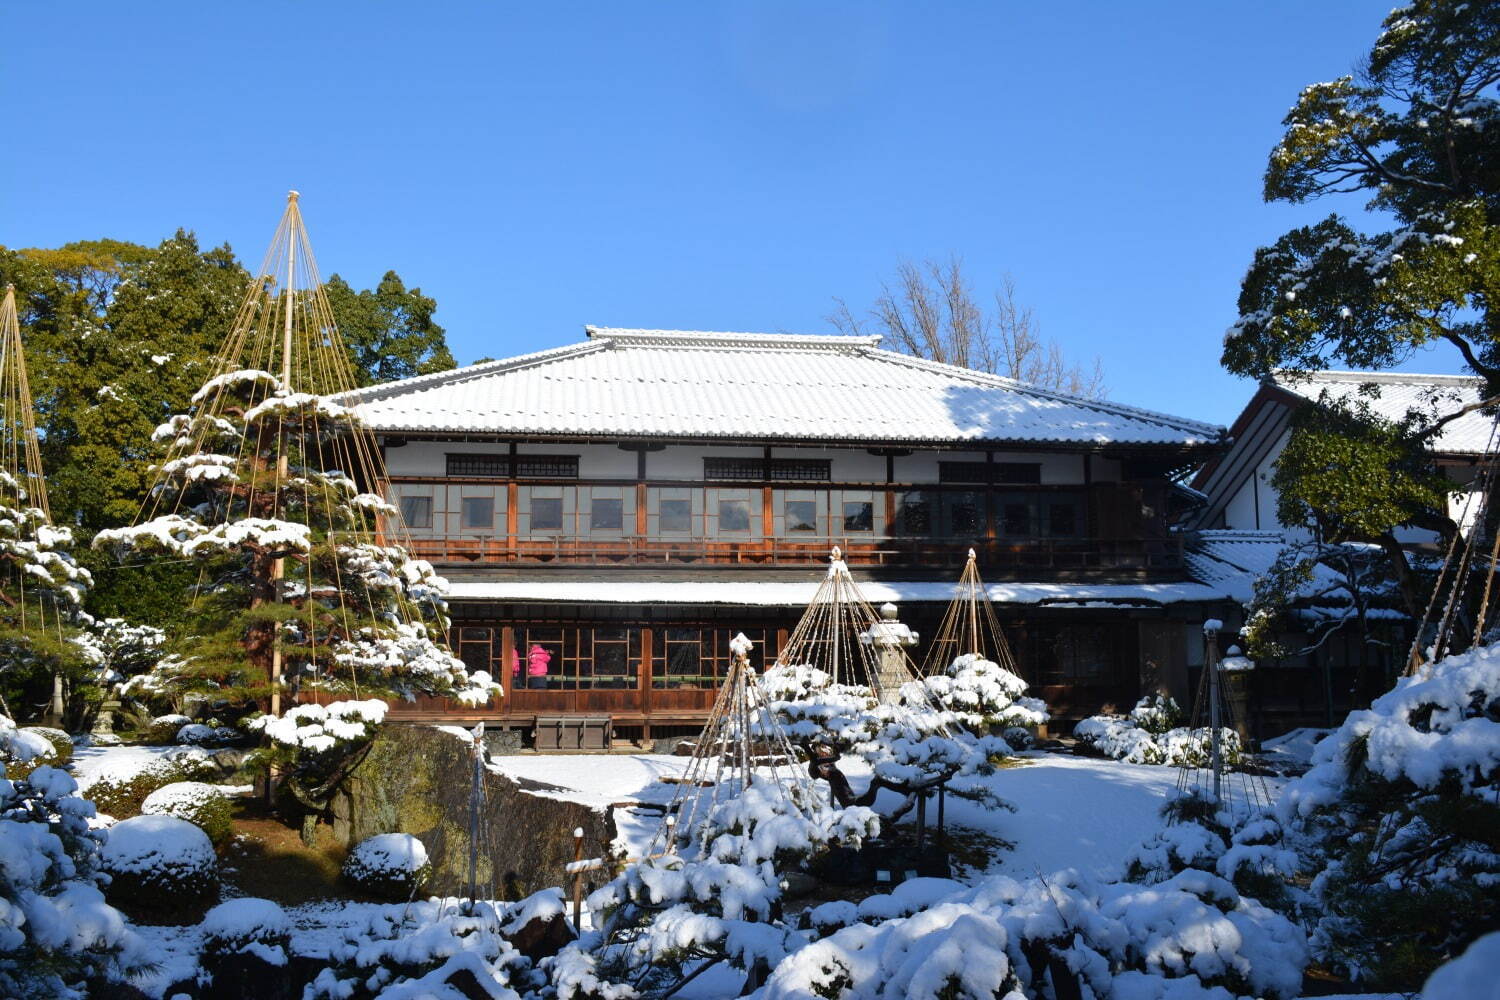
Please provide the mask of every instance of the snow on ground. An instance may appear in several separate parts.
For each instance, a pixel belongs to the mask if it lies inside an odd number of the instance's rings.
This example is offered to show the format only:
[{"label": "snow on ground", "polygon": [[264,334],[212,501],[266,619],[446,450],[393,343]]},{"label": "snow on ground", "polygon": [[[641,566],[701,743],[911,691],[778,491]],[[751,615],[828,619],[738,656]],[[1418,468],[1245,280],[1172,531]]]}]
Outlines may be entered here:
[{"label": "snow on ground", "polygon": [[565,755],[505,756],[490,759],[489,769],[516,779],[528,791],[541,796],[579,803],[598,809],[629,801],[664,802],[670,799],[672,786],[661,783],[660,778],[680,776],[687,768],[691,758],[656,754],[623,755],[615,754],[569,754]]},{"label": "snow on ground", "polygon": [[1317,744],[1335,730],[1320,728],[1298,728],[1279,736],[1265,740],[1261,743],[1261,754],[1270,762],[1285,762],[1303,766],[1310,766],[1313,751]]},{"label": "snow on ground", "polygon": [[[984,781],[997,795],[1018,807],[1015,812],[985,809],[974,803],[948,795],[946,810],[948,824],[969,827],[1014,842],[1016,849],[999,853],[986,874],[1007,874],[1020,879],[1072,867],[1108,879],[1122,874],[1124,853],[1161,827],[1160,808],[1176,787],[1178,769],[1048,753],[1023,754],[1024,764],[999,769]],[[868,770],[847,759],[840,764],[858,789],[865,787]],[[890,813],[901,800],[893,793],[882,791],[874,808]],[[936,803],[929,802],[928,823],[936,824]]]},{"label": "snow on ground", "polygon": [[86,788],[100,777],[107,775],[119,778],[127,778],[141,771],[151,763],[164,755],[175,751],[179,752],[184,748],[177,746],[123,746],[76,746],[72,762],[72,770],[81,790]]},{"label": "snow on ground", "polygon": [[[1072,867],[1108,878],[1120,874],[1124,853],[1161,827],[1159,809],[1176,786],[1178,769],[1045,753],[1025,754],[1023,764],[999,769],[985,781],[1001,797],[1017,806],[1017,812],[989,810],[949,795],[945,811],[949,824],[969,827],[1016,843],[1016,850],[999,853],[987,874],[1007,874],[1020,878]],[[517,779],[531,792],[603,809],[629,802],[658,804],[670,801],[678,786],[659,782],[660,777],[682,774],[690,758],[661,755],[571,755],[506,756],[491,760],[491,769]],[[641,856],[662,822],[658,810],[622,807],[614,810],[619,846],[631,857]],[[871,772],[863,762],[848,756],[839,763],[857,791],[866,787]],[[883,790],[876,801],[877,812],[892,813],[902,801],[897,794]],[[936,824],[936,800],[928,802],[928,823]],[[1273,797],[1280,783],[1268,782]]]}]

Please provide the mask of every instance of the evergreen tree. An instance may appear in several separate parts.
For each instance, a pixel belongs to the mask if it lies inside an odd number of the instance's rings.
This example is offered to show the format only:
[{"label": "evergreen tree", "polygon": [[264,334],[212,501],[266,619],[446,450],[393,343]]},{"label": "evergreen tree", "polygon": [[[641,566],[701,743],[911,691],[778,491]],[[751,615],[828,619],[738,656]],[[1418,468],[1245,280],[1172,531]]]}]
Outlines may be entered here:
[{"label": "evergreen tree", "polygon": [[437,301],[422,294],[420,287],[408,289],[395,271],[387,271],[375,289],[356,292],[337,273],[329,278],[323,289],[348,351],[360,387],[451,369],[456,364],[445,342],[444,329],[434,321]]},{"label": "evergreen tree", "polygon": [[[1336,214],[1314,225],[1299,227],[1258,252],[1240,290],[1239,319],[1226,335],[1222,362],[1229,371],[1254,378],[1331,368],[1382,369],[1394,367],[1430,345],[1445,344],[1456,350],[1465,366],[1485,379],[1487,404],[1500,395],[1500,319],[1495,310],[1500,281],[1500,151],[1493,137],[1500,123],[1495,87],[1500,80],[1500,7],[1452,0],[1423,0],[1394,10],[1357,74],[1307,87],[1289,113],[1265,175],[1265,198],[1296,203],[1342,193],[1368,193],[1369,232]],[[1446,424],[1472,407],[1438,391],[1397,422],[1377,420],[1364,397],[1340,406],[1330,399],[1299,414],[1276,474],[1283,522],[1317,528],[1327,540],[1379,543],[1390,557],[1409,610],[1420,605],[1419,586],[1393,532],[1405,524],[1450,533],[1456,529],[1446,513],[1447,486],[1432,466],[1426,445]]]}]

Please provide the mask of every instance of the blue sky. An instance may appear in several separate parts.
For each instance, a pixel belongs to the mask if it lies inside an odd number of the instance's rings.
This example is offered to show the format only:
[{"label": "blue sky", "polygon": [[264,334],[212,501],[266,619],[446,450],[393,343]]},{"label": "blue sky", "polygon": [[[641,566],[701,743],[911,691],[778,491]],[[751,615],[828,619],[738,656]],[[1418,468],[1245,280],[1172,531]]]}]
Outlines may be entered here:
[{"label": "blue sky", "polygon": [[[580,339],[584,325],[825,333],[836,295],[858,308],[871,302],[900,260],[959,255],[982,295],[1007,271],[1043,329],[1077,359],[1101,358],[1113,400],[1228,424],[1254,388],[1218,369],[1219,346],[1253,250],[1292,226],[1361,204],[1265,205],[1260,198],[1262,167],[1300,88],[1347,72],[1375,38],[1391,0],[1212,3],[558,3],[269,3],[19,4],[9,6],[1,75],[10,140],[0,170],[0,244],[36,247],[101,236],[153,243],[182,226],[258,265],[290,187],[299,189],[321,269],[368,287],[388,268],[435,297],[458,361],[536,350]],[[1456,358],[1433,354],[1412,364],[1418,370],[1456,370]]]}]

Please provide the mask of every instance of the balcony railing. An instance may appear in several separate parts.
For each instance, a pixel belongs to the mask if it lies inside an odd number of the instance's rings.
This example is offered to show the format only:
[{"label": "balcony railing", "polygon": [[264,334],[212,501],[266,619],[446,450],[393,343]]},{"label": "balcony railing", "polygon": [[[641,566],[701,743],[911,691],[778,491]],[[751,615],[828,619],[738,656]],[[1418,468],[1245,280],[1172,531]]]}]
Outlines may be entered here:
[{"label": "balcony railing", "polygon": [[480,563],[590,565],[721,565],[806,567],[826,559],[832,546],[839,545],[851,566],[949,568],[963,565],[970,547],[977,551],[987,576],[1029,573],[1159,576],[1171,574],[1183,567],[1180,539],[1081,539],[981,540],[833,537],[728,541],[721,539],[664,540],[644,538],[603,539],[566,537],[518,539],[453,536],[413,538],[410,543],[415,555],[439,563]]}]

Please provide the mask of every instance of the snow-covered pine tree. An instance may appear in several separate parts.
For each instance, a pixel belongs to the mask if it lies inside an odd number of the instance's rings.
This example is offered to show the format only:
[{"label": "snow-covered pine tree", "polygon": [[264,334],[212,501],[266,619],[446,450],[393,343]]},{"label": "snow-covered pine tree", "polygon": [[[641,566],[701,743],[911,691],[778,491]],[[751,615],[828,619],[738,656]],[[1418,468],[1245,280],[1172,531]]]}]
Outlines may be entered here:
[{"label": "snow-covered pine tree", "polygon": [[485,673],[470,674],[445,647],[444,584],[425,561],[413,559],[390,536],[396,511],[375,492],[385,477],[377,446],[354,412],[334,400],[356,383],[319,279],[294,191],[258,279],[252,285],[219,358],[219,372],[191,398],[191,411],[171,417],[154,434],[167,451],[138,524],[96,535],[95,544],[126,558],[188,560],[200,567],[181,660],[170,663],[172,685],[203,688],[247,711],[260,701],[278,716],[282,695],[411,697],[423,693],[481,703],[498,690]]},{"label": "snow-covered pine tree", "polygon": [[166,421],[156,435],[173,456],[161,465],[151,501],[161,513],[139,525],[100,532],[94,543],[123,557],[191,560],[201,567],[184,661],[174,667],[177,686],[213,691],[217,697],[249,708],[273,692],[273,665],[279,666],[280,683],[294,695],[315,690],[340,695],[409,697],[424,692],[483,702],[492,692],[487,675],[468,675],[460,661],[440,645],[446,622],[441,581],[425,561],[411,559],[401,547],[379,543],[374,518],[396,512],[329,459],[348,454],[341,442],[360,431],[354,413],[315,394],[289,392],[279,378],[260,370],[237,370],[213,378],[193,398],[194,410]]}]

